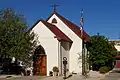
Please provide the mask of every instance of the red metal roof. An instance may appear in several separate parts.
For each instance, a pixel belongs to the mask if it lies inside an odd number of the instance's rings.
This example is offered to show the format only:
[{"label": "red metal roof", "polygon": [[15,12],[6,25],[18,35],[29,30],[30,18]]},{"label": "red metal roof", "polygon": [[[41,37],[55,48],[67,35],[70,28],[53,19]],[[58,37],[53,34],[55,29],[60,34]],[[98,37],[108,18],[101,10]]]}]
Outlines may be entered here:
[{"label": "red metal roof", "polygon": [[55,38],[57,38],[59,40],[64,40],[70,42],[74,42],[67,36],[59,29],[54,25],[47,22],[41,19],[42,20],[38,20],[28,31],[29,33],[40,21],[44,24],[56,35]]},{"label": "red metal roof", "polygon": [[116,60],[115,68],[120,68],[120,60]]},{"label": "red metal roof", "polygon": [[120,55],[116,56],[115,57],[115,58],[119,58],[120,60]]},{"label": "red metal roof", "polygon": [[[62,16],[56,12],[53,12],[47,20],[48,21],[51,17],[51,16],[55,14],[56,16],[68,26],[78,37],[83,38],[81,36],[81,32],[80,27],[79,27],[73,23],[66,19]],[[84,30],[83,32],[83,36],[85,39],[85,41],[88,41],[89,40],[89,36]]]},{"label": "red metal roof", "polygon": [[47,22],[43,20],[40,21],[45,25],[46,25],[46,27],[50,29],[56,36],[54,37],[57,38],[59,40],[64,40],[70,42],[72,42],[72,40],[67,36],[59,29],[54,25]]}]

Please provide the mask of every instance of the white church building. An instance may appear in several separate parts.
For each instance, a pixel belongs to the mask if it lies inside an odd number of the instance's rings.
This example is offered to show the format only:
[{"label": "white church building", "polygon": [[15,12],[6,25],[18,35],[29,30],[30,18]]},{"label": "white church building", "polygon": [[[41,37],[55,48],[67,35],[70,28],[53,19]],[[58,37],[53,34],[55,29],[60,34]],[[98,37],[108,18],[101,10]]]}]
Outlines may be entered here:
[{"label": "white church building", "polygon": [[[82,37],[80,36],[83,34],[84,39],[85,37],[85,41],[88,41],[89,37],[89,36],[86,32],[81,30],[79,26],[76,25],[70,21],[59,14],[55,11],[53,11],[51,15],[46,19],[48,20],[39,20],[32,26],[30,30],[34,32],[38,37],[38,39],[40,43],[37,45],[41,45],[43,48],[45,52],[46,58],[44,69],[46,69],[42,71],[45,71],[46,75],[49,75],[49,72],[52,71],[53,67],[56,66],[59,68],[59,73],[62,74],[63,72],[63,57],[66,57],[67,59],[67,68],[70,73],[72,72],[77,73],[82,73],[82,62],[79,62],[78,58],[80,53],[82,56]],[[82,34],[80,33],[82,32]]]}]

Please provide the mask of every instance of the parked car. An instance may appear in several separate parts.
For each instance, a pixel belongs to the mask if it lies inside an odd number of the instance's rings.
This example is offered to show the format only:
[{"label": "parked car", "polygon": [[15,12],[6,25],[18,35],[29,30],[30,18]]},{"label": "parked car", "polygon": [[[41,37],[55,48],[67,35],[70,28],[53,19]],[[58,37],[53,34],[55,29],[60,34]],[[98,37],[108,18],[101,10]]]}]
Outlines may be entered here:
[{"label": "parked car", "polygon": [[13,74],[20,75],[20,74],[24,75],[22,74],[26,75],[25,72],[25,67],[23,65],[21,66],[20,62],[16,60],[13,64],[13,61],[11,64],[11,59],[4,59],[2,63],[1,68],[0,67],[1,74]]}]

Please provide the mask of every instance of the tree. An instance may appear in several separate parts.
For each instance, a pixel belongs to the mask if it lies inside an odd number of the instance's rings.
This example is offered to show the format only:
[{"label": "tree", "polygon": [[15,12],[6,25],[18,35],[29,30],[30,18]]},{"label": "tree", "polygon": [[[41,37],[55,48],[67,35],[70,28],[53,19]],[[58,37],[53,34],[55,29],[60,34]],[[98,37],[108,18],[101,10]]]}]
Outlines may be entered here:
[{"label": "tree", "polygon": [[92,67],[92,69],[97,70],[98,70],[102,67],[106,66],[110,68],[112,68],[113,64],[112,66],[114,59],[114,58],[116,54],[116,50],[114,46],[114,43],[110,42],[109,42],[107,38],[104,37],[106,36],[102,36],[98,34],[98,35],[91,36],[89,42],[87,42],[87,48],[89,52],[89,60],[90,64]]},{"label": "tree", "polygon": [[9,8],[5,9],[2,9],[0,12],[0,56],[5,55],[5,57],[8,56],[18,58],[16,59],[21,60],[25,62],[28,62],[28,59],[30,59],[30,55],[32,55],[34,51],[37,41],[38,40],[34,38],[35,36],[36,35],[32,32],[30,32],[32,33],[28,32],[28,26],[26,20],[23,15],[17,14],[13,9]]}]

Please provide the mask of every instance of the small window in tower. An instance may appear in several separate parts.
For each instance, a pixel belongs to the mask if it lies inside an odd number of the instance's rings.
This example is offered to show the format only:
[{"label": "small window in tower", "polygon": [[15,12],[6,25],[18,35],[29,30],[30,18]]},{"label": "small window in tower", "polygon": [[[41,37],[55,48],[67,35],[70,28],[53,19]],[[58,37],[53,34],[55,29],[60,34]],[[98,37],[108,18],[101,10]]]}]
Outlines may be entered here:
[{"label": "small window in tower", "polygon": [[57,23],[57,20],[54,18],[52,21],[52,23]]}]

